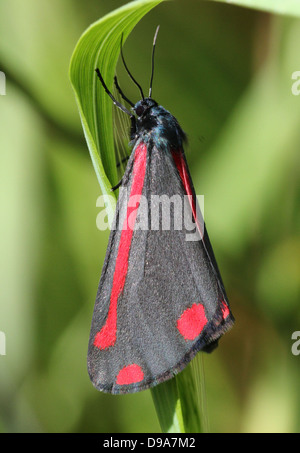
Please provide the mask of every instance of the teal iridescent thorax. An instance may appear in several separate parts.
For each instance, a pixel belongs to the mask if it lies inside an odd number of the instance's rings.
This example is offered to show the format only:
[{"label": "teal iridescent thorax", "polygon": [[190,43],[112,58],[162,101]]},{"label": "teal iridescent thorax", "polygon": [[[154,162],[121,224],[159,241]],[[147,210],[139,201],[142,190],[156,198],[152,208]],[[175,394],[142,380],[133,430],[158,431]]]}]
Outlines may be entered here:
[{"label": "teal iridescent thorax", "polygon": [[155,146],[159,149],[171,148],[175,149],[182,148],[182,144],[186,137],[178,122],[174,116],[164,108],[160,106],[151,98],[146,98],[136,103],[133,109],[137,115],[135,137],[133,137],[133,143],[135,143],[137,139],[147,144]]}]

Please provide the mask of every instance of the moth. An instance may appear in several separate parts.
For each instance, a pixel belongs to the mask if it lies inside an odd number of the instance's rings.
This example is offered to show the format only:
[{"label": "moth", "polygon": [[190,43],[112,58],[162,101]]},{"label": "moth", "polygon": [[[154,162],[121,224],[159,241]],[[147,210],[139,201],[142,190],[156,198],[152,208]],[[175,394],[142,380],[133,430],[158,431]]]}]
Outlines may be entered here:
[{"label": "moth", "polygon": [[[152,88],[154,69],[154,56],[158,27],[154,37],[152,52],[152,69],[149,94],[146,98],[142,89],[128,69],[123,56],[121,43],[121,54],[126,70],[141,92],[141,99],[135,104],[125,96],[115,77],[115,84],[121,96],[131,107],[130,111],[117,100],[109,90],[98,68],[96,72],[103,88],[104,95],[109,95],[116,107],[129,116],[131,121],[131,140],[132,150],[122,180],[112,190],[119,189],[119,196],[96,299],[92,321],[88,351],[88,371],[93,385],[99,390],[115,394],[135,392],[147,389],[171,378],[183,369],[199,351],[211,352],[217,345],[219,338],[233,325],[234,321],[221,277],[205,225],[202,218],[184,151],[186,136],[175,117],[152,98]],[[189,226],[182,222],[179,228],[175,218],[164,228],[164,211],[157,206],[162,199],[169,201],[168,209],[173,214],[176,199],[183,210],[192,220],[197,237],[192,238]]]}]

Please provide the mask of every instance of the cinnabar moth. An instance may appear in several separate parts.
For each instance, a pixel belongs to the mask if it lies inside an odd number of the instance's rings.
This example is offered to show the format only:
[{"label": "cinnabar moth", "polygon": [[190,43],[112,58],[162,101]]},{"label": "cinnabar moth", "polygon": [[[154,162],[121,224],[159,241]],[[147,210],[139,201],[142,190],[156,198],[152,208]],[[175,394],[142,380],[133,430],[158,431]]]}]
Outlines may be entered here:
[{"label": "cinnabar moth", "polygon": [[[116,106],[131,117],[131,141],[133,148],[122,181],[112,189],[121,188],[116,209],[114,225],[120,224],[122,228],[115,228],[111,231],[93,314],[88,352],[88,372],[95,387],[99,390],[116,394],[134,392],[149,388],[171,378],[185,367],[199,350],[209,352],[215,348],[219,339],[234,323],[223,284],[205,226],[199,219],[196,196],[184,153],[183,146],[185,135],[177,120],[151,97],[157,28],[153,44],[152,67],[149,96],[145,98],[142,90],[127,68],[121,49],[122,58],[126,69],[132,79],[140,88],[142,99],[134,104],[124,95],[115,79],[116,86],[121,95],[132,107],[131,112],[115,99],[107,87],[98,68],[96,71],[103,87]],[[163,229],[161,223],[163,214],[159,212],[160,228],[140,228],[141,220],[146,220],[150,225],[151,210],[141,210],[139,203],[144,195],[148,201],[152,194],[189,200],[188,207],[198,233],[198,241],[186,241],[187,236],[190,232],[183,224],[180,230],[172,224],[169,229]]]}]

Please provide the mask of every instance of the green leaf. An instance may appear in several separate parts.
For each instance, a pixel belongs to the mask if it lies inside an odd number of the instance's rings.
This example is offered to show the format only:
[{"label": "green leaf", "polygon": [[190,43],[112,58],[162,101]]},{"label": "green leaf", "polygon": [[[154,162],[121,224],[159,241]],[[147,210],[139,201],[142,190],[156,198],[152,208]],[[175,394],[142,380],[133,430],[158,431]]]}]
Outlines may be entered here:
[{"label": "green leaf", "polygon": [[300,4],[299,0],[211,0],[213,1],[217,1],[222,3],[226,3],[232,5],[236,5],[259,10],[265,11],[270,13],[300,17]]},{"label": "green leaf", "polygon": [[163,432],[174,433],[199,433],[208,431],[208,426],[204,382],[203,353],[198,353],[189,365],[180,373],[174,378],[157,386],[152,389],[152,395],[156,410]]},{"label": "green leaf", "polygon": [[181,403],[178,391],[177,384],[177,378],[174,378],[159,385],[155,387],[151,390],[152,396],[157,414],[159,419],[160,425],[163,432],[172,433],[185,433],[184,421],[183,420]]},{"label": "green leaf", "polygon": [[86,140],[97,177],[101,188],[102,194],[106,196],[108,218],[112,220],[117,200],[110,190],[117,182],[117,173],[114,150],[112,114],[112,104],[111,100],[104,91],[96,75],[95,70],[98,66],[109,89],[112,89],[113,78],[120,50],[120,42],[122,34],[124,42],[131,31],[143,16],[164,0],[139,0],[127,4],[102,18],[90,26],[80,38],[72,56],[70,66],[70,78],[74,91]]}]

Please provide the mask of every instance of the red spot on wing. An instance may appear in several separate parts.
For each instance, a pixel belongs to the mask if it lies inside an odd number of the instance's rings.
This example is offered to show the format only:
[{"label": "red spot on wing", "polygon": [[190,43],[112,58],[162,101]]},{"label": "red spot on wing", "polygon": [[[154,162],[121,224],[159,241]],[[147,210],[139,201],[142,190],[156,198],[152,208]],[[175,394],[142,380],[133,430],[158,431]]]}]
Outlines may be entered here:
[{"label": "red spot on wing", "polygon": [[117,377],[116,382],[119,385],[127,385],[139,382],[143,380],[144,378],[144,374],[140,366],[136,364],[132,364],[127,366],[126,366],[120,370]]},{"label": "red spot on wing", "polygon": [[198,304],[194,303],[191,307],[185,310],[177,321],[177,327],[181,335],[187,340],[193,340],[200,334],[207,323],[207,319],[205,315],[204,307],[202,304]]},{"label": "red spot on wing", "polygon": [[196,224],[202,240],[203,237],[203,226],[202,229],[199,220],[197,217],[197,211],[196,200],[193,193],[192,185],[187,168],[186,162],[184,160],[182,150],[172,150],[172,156],[178,171],[187,195],[188,195],[189,202],[192,210],[192,214]]},{"label": "red spot on wing", "polygon": [[[107,318],[105,324],[102,328],[96,335],[94,341],[94,346],[100,349],[104,349],[114,345],[116,340],[117,326],[117,303],[119,296],[123,290],[128,269],[128,262],[133,232],[133,228],[137,214],[137,207],[128,206],[126,216],[120,238],[118,253],[116,261],[111,294],[110,299],[110,304]],[[147,146],[142,142],[137,148],[135,152],[133,171],[133,177],[130,194],[130,197],[137,196],[137,202],[142,193],[146,169]],[[131,228],[128,228],[128,220],[130,216],[130,220]]]},{"label": "red spot on wing", "polygon": [[222,309],[223,318],[224,320],[230,315],[230,311],[228,306],[227,305],[224,301],[222,301],[222,305],[221,309]]}]

